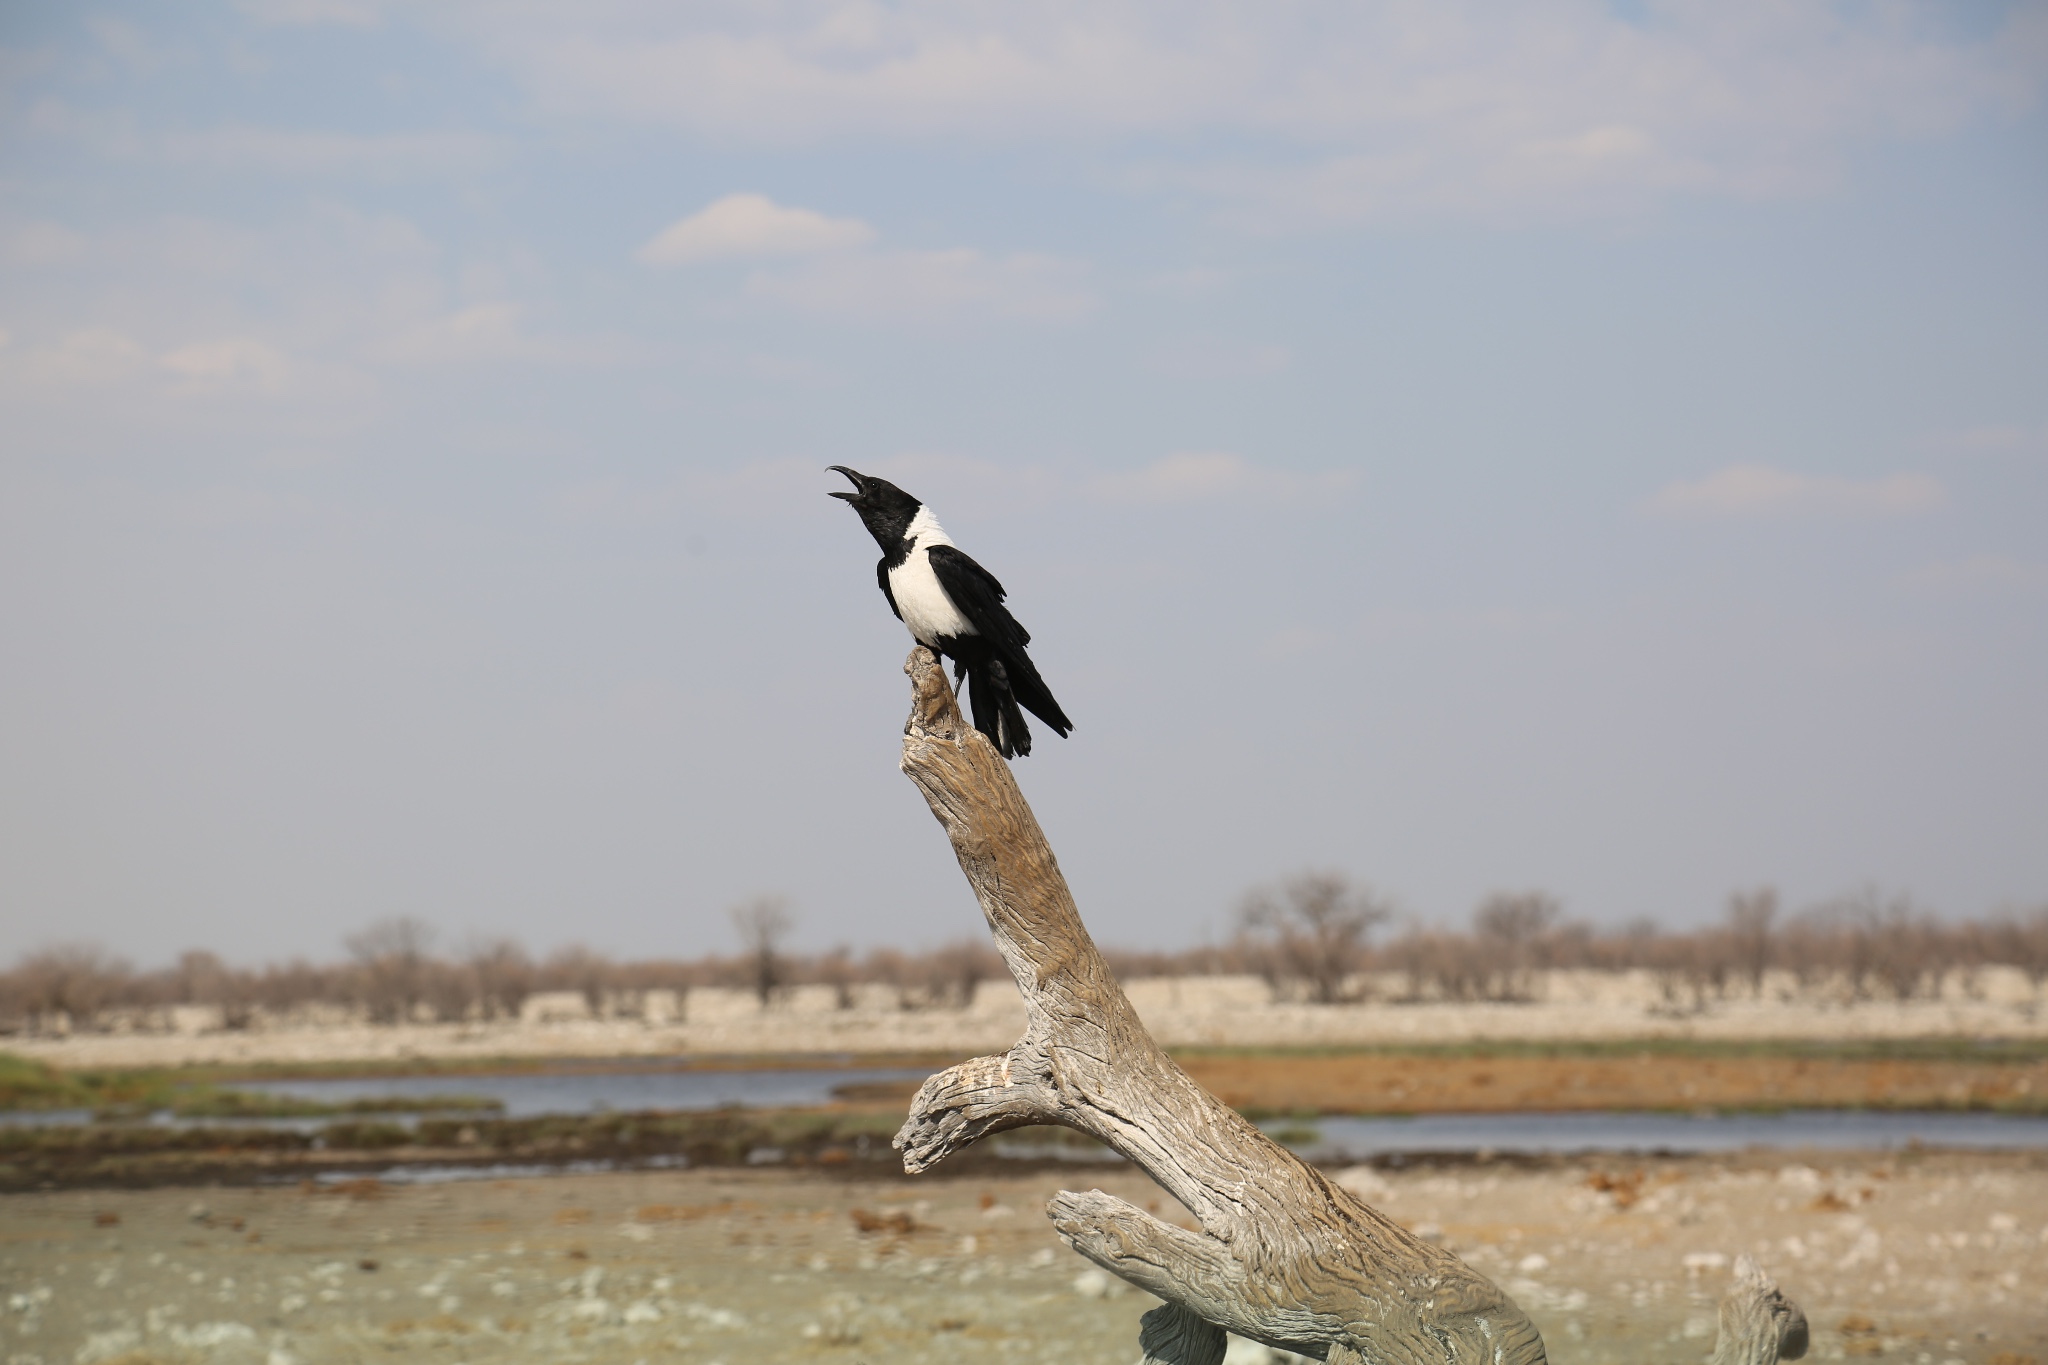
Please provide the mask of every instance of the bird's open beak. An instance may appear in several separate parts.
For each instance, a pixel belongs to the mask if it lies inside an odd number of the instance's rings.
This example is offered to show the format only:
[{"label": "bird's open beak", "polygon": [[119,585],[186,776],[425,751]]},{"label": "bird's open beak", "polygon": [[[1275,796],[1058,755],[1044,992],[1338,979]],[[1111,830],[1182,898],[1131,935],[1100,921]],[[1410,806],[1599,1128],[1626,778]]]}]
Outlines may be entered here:
[{"label": "bird's open beak", "polygon": [[838,472],[846,476],[855,486],[853,491],[833,491],[828,495],[853,503],[858,502],[864,495],[867,481],[865,477],[853,470],[844,466],[835,465],[827,467],[829,471]]}]

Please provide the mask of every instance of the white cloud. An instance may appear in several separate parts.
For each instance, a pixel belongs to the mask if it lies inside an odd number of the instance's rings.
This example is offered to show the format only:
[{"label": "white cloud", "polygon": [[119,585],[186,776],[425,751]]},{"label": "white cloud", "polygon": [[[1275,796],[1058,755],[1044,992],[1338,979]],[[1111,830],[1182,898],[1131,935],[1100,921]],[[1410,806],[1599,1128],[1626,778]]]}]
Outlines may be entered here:
[{"label": "white cloud", "polygon": [[1696,482],[1670,484],[1644,504],[1650,512],[1680,516],[1755,517],[1799,515],[1900,515],[1924,511],[1940,505],[1946,496],[1940,483],[1929,476],[1904,472],[1868,480],[1807,475],[1763,465],[1745,464],[1725,467]]},{"label": "white cloud", "polygon": [[822,257],[786,270],[758,272],[747,281],[751,293],[801,311],[856,320],[920,324],[939,324],[989,319],[1065,323],[1087,314],[1096,304],[1077,265],[1046,256],[1024,253],[992,257],[966,247],[946,250],[860,253]]},{"label": "white cloud", "polygon": [[379,343],[376,349],[380,358],[409,365],[431,365],[546,358],[545,350],[521,331],[519,307],[515,303],[496,301],[477,304],[421,319]]},{"label": "white cloud", "polygon": [[252,338],[238,337],[208,342],[192,343],[172,350],[161,357],[158,363],[175,378],[194,388],[215,388],[233,385],[249,385],[270,390],[282,387],[290,367],[287,358],[273,346]]},{"label": "white cloud", "polygon": [[[73,279],[51,289],[20,290],[5,319],[16,343],[0,353],[0,380],[12,401],[89,403],[107,419],[145,427],[168,416],[218,421],[241,404],[267,422],[288,402],[322,423],[361,421],[406,373],[446,366],[588,368],[632,363],[640,353],[634,341],[604,332],[563,333],[541,321],[552,316],[547,274],[518,249],[456,250],[427,236],[405,218],[316,204],[259,231],[225,221],[163,216],[102,228],[83,239],[36,230],[27,254],[60,250],[90,262],[91,304],[82,303]],[[22,241],[0,221],[0,258]],[[75,393],[81,389],[119,392],[119,401]],[[310,430],[284,439],[303,444]]]},{"label": "white cloud", "polygon": [[147,366],[149,358],[144,346],[120,330],[107,327],[90,327],[71,330],[55,341],[27,349],[11,368],[33,388],[64,388],[113,382],[132,376]]},{"label": "white cloud", "polygon": [[554,367],[602,367],[631,363],[643,354],[630,340],[605,334],[566,335],[533,330],[526,325],[526,309],[518,302],[500,299],[426,313],[367,340],[364,349],[370,359],[403,367],[512,364]]},{"label": "white cloud", "polygon": [[1230,452],[1185,452],[1170,454],[1136,470],[1096,476],[1087,482],[1088,491],[1099,500],[1129,503],[1186,503],[1237,497],[1290,497],[1313,492],[1336,493],[1350,486],[1356,478],[1346,470],[1303,476],[1258,466]]},{"label": "white cloud", "polygon": [[1075,264],[1029,252],[994,257],[971,249],[864,251],[877,235],[867,223],[779,205],[759,194],[730,194],[664,230],[636,253],[643,262],[664,265],[766,257],[804,258],[780,267],[757,270],[745,283],[750,294],[804,312],[866,321],[929,324],[981,319],[1068,321],[1089,312],[1095,304]]},{"label": "white cloud", "polygon": [[784,207],[759,194],[737,193],[724,196],[699,212],[674,223],[643,246],[637,254],[640,261],[660,265],[686,264],[719,259],[805,255],[862,246],[875,238],[873,228],[857,219],[831,218],[808,209]]},{"label": "white cloud", "polygon": [[345,364],[295,356],[276,343],[245,334],[190,341],[159,350],[118,327],[95,327],[67,330],[53,339],[7,350],[0,358],[0,377],[14,397],[64,403],[77,413],[83,404],[145,424],[162,418],[166,409],[148,406],[151,399],[281,400],[317,406],[295,408],[303,417],[320,410],[317,404],[361,403],[367,394],[368,378]]},{"label": "white cloud", "polygon": [[959,6],[939,0],[796,0],[782,6],[630,6],[601,13],[471,7],[469,30],[553,108],[677,126],[720,142],[823,144],[858,138],[1016,141],[1250,137],[1263,143],[1253,160],[1200,154],[1154,173],[1161,179],[1208,189],[1274,226],[1416,213],[1613,212],[1674,191],[1744,196],[1807,192],[1839,174],[1854,146],[1875,138],[1918,136],[2025,107],[2048,78],[2048,53],[2023,5],[1995,32],[1971,32],[1936,5],[1796,6],[1765,0],[1659,4],[1638,19],[1580,0],[1545,0],[1509,7],[1457,0],[1431,5],[1315,0],[1288,6],[1175,7],[1152,0],[1050,0],[1037,4]]}]

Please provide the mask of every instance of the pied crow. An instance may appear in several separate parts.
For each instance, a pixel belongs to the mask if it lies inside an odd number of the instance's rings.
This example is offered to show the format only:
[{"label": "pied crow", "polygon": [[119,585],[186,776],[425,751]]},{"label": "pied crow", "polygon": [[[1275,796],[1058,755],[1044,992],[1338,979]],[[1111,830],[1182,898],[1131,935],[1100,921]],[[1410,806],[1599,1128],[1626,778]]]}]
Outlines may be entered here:
[{"label": "pied crow", "polygon": [[884,553],[876,568],[879,584],[892,609],[917,642],[954,662],[956,684],[965,676],[975,725],[1007,759],[1030,754],[1032,740],[1019,708],[1027,709],[1064,738],[1073,727],[1025,652],[1031,637],[1003,604],[1006,593],[996,578],[952,543],[927,505],[888,481],[836,465],[828,468],[849,478],[855,489],[829,494],[849,502]]}]

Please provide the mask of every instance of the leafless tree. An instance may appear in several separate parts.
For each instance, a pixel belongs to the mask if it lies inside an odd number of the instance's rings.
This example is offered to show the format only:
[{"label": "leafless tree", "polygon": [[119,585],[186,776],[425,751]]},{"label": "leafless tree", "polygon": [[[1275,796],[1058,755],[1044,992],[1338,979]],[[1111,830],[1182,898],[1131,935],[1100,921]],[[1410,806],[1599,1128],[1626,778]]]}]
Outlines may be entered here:
[{"label": "leafless tree", "polygon": [[1809,909],[1791,915],[1776,935],[1775,958],[1781,968],[1792,973],[1797,995],[1810,997],[1832,984],[1839,970],[1836,936],[1821,914]]},{"label": "leafless tree", "polygon": [[1906,897],[1866,888],[1800,912],[1780,935],[1782,960],[1796,974],[1802,991],[1818,988],[1841,989],[1853,1000],[1882,996],[1905,1001],[1926,990],[1938,991],[1947,969],[1965,960],[1972,941],[1978,937],[1970,927],[1944,926]]},{"label": "leafless tree", "polygon": [[[1230,1335],[1334,1365],[1393,1360],[1435,1365],[1483,1357],[1500,1365],[1531,1365],[1546,1358],[1541,1335],[1512,1299],[1449,1250],[1424,1241],[1278,1144],[1189,1078],[1151,1037],[1096,949],[1008,765],[961,717],[936,655],[919,647],[906,664],[914,695],[901,764],[943,826],[1028,1005],[1025,1034],[1007,1051],[962,1062],[925,1081],[894,1141],[907,1174],[919,1175],[983,1137],[1025,1126],[1055,1124],[1093,1136],[1141,1169],[1194,1220],[1191,1231],[1099,1190],[1056,1193],[1046,1209],[1063,1241],[1097,1266],[1161,1300],[1140,1321],[1140,1353],[1149,1361],[1213,1365],[1226,1357]],[[1803,1354],[1809,1333],[1804,1313],[1745,1255],[1720,1306],[1715,1365],[1768,1365]]]},{"label": "leafless tree", "polygon": [[618,972],[611,960],[582,944],[570,944],[558,949],[547,957],[540,970],[540,979],[547,989],[580,992],[592,1015],[600,1018],[604,1013]]},{"label": "leafless tree", "polygon": [[1906,1000],[1924,992],[1938,994],[1947,969],[1953,965],[1950,936],[1943,933],[1931,915],[1902,894],[1879,905],[1873,903],[1865,921],[1873,942],[1873,973],[1893,999]]},{"label": "leafless tree", "polygon": [[[1305,878],[1251,897],[1238,931],[1220,946],[1110,953],[1124,976],[1260,973],[1281,993],[1313,1000],[1342,999],[1375,964],[1406,976],[1403,1000],[1523,999],[1532,993],[1537,970],[1562,966],[1653,972],[1669,1009],[1696,1010],[1739,989],[1754,993],[1771,969],[1790,972],[1800,993],[1859,999],[1908,999],[1937,990],[1960,969],[1967,990],[1983,967],[2009,964],[2038,987],[2048,979],[2048,904],[1977,920],[1940,920],[1906,897],[1867,890],[1786,916],[1768,887],[1731,896],[1724,919],[1690,932],[1666,932],[1649,920],[1607,933],[1560,921],[1555,901],[1537,892],[1488,898],[1466,932],[1417,924],[1374,953],[1370,935],[1385,917],[1382,903],[1331,878]],[[86,1028],[115,1008],[149,1014],[171,1004],[219,1004],[230,1027],[252,1021],[257,1009],[283,1013],[321,1004],[359,1003],[378,1020],[514,1016],[531,989],[577,989],[601,1012],[622,992],[741,983],[770,1002],[797,981],[829,984],[844,1008],[857,1003],[860,983],[886,984],[904,1010],[962,1007],[1000,970],[984,945],[957,942],[917,954],[879,947],[856,957],[842,949],[808,960],[784,951],[791,920],[781,902],[766,900],[733,912],[746,952],[684,960],[614,961],[575,947],[536,967],[511,940],[475,939],[446,959],[431,954],[432,932],[417,919],[386,920],[346,939],[352,961],[322,964],[296,960],[242,970],[199,948],[158,969],[136,974],[95,947],[59,947],[28,955],[0,975],[0,1032],[47,1026],[61,1015]]]},{"label": "leafless tree", "polygon": [[1482,935],[1502,943],[1524,947],[1534,944],[1558,919],[1562,910],[1555,898],[1541,891],[1526,891],[1517,893],[1495,893],[1487,897],[1474,912],[1474,927]]},{"label": "leafless tree", "polygon": [[215,952],[192,948],[181,954],[159,988],[160,997],[184,1004],[214,1005],[220,1009],[222,1026],[233,1029],[247,1028],[252,1022],[256,996],[255,985],[249,973],[230,968]]},{"label": "leafless tree", "polygon": [[1385,960],[1405,977],[1404,999],[1413,1004],[1433,998],[1452,1002],[1482,999],[1488,982],[1483,953],[1474,939],[1465,935],[1433,929],[1417,924],[1391,943],[1383,953]]},{"label": "leafless tree", "polygon": [[763,1009],[767,1008],[788,982],[788,965],[781,954],[781,946],[793,927],[793,918],[786,902],[780,897],[760,896],[734,907],[729,914],[750,961],[751,984]]},{"label": "leafless tree", "polygon": [[907,1011],[918,1009],[925,1003],[918,993],[917,985],[920,975],[913,960],[900,951],[885,947],[869,949],[862,961],[860,969],[863,979],[888,987],[894,991],[897,1008]]},{"label": "leafless tree", "polygon": [[1885,993],[1898,1000],[1911,999],[1926,984],[1938,983],[1948,955],[1935,927],[1905,896],[1886,896],[1875,888],[1864,888],[1817,907],[1805,917],[1825,941],[1838,971],[1856,999]]},{"label": "leafless tree", "polygon": [[435,1021],[457,1021],[471,1018],[480,1009],[476,980],[467,963],[430,956],[426,959],[422,976],[421,1003]]},{"label": "leafless tree", "polygon": [[1515,893],[1494,893],[1481,902],[1474,912],[1474,931],[1491,952],[1488,997],[1503,1000],[1527,1000],[1533,996],[1534,972],[1539,965],[1542,941],[1562,913],[1558,901],[1546,893],[1534,890]]},{"label": "leafless tree", "polygon": [[377,1022],[402,1022],[409,1020],[426,995],[430,945],[434,936],[431,926],[409,915],[384,919],[344,939],[344,944],[357,965],[360,999]]},{"label": "leafless tree", "polygon": [[1772,925],[1778,910],[1778,897],[1775,888],[1761,887],[1751,891],[1734,893],[1730,898],[1726,915],[1726,927],[1739,971],[1748,980],[1753,997],[1762,998],[1764,977],[1772,964]]},{"label": "leafless tree", "polygon": [[925,956],[924,989],[925,999],[931,1006],[964,1009],[971,1007],[981,982],[1004,974],[1004,966],[1000,958],[984,940],[962,940],[943,946]]},{"label": "leafless tree", "polygon": [[1704,1012],[1711,999],[1722,998],[1730,974],[1732,959],[1727,936],[1716,929],[1688,935],[1659,934],[1638,940],[1635,965],[1650,969],[1666,1011],[1686,1013]]},{"label": "leafless tree", "polygon": [[840,944],[817,959],[814,970],[817,980],[833,989],[836,1009],[846,1010],[853,1008],[857,1002],[856,987],[862,977],[849,948]]},{"label": "leafless tree", "polygon": [[1255,944],[1267,979],[1278,989],[1298,983],[1315,1003],[1329,1004],[1352,998],[1354,977],[1367,964],[1372,930],[1392,917],[1390,907],[1367,888],[1353,888],[1346,877],[1336,873],[1308,873],[1291,878],[1277,890],[1262,887],[1247,894],[1238,914],[1245,936]]},{"label": "leafless tree", "polygon": [[230,970],[218,955],[208,950],[192,949],[181,953],[171,972],[174,1000],[184,1004],[209,1004],[218,1002],[229,988]]},{"label": "leafless tree", "polygon": [[102,1010],[115,1001],[133,974],[127,964],[94,943],[57,943],[21,957],[11,975],[19,1010],[32,1018],[63,1015],[73,1027],[90,1027]]},{"label": "leafless tree", "polygon": [[484,1018],[517,1017],[533,982],[533,966],[524,948],[515,939],[476,937],[471,940],[465,953],[465,962],[470,980],[473,1001]]},{"label": "leafless tree", "polygon": [[2036,990],[2048,976],[2048,903],[2029,911],[2005,917],[1987,926],[1976,955],[1980,960],[2005,962],[2022,970]]},{"label": "leafless tree", "polygon": [[349,998],[352,989],[345,978],[351,975],[349,969],[317,966],[299,958],[283,964],[273,964],[249,975],[249,987],[253,1001],[268,1009],[283,1011],[321,1002],[338,1002]]},{"label": "leafless tree", "polygon": [[1116,948],[1104,948],[1103,952],[1120,980],[1166,977],[1211,976],[1256,969],[1244,957],[1244,945],[1241,941],[1219,946],[1207,943],[1183,950]]}]

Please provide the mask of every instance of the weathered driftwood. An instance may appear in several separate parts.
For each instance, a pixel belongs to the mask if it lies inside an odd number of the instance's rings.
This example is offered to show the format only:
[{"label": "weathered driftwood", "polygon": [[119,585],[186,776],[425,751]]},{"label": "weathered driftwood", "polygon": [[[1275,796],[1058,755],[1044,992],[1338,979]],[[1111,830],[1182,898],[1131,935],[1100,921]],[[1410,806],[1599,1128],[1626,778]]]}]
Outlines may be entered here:
[{"label": "weathered driftwood", "polygon": [[[956,1065],[923,1084],[895,1141],[908,1172],[917,1174],[986,1135],[1036,1123],[1066,1126],[1097,1138],[1140,1167],[1192,1214],[1200,1230],[1192,1232],[1099,1191],[1060,1192],[1047,1207],[1060,1236],[1079,1254],[1166,1302],[1144,1315],[1141,1340],[1147,1362],[1216,1365],[1225,1353],[1226,1331],[1338,1365],[1358,1362],[1532,1365],[1545,1359],[1540,1334],[1507,1295],[1448,1251],[1412,1235],[1279,1145],[1191,1080],[1151,1039],[1083,926],[1052,851],[1005,763],[986,739],[964,721],[937,658],[920,647],[905,664],[914,692],[901,763],[945,829],[1027,1006],[1027,1033],[1009,1052]],[[1741,1307],[1723,1310],[1717,1365],[1764,1365],[1795,1354],[1772,1300],[1796,1315],[1759,1273]]]},{"label": "weathered driftwood", "polygon": [[1733,1283],[1719,1305],[1718,1339],[1709,1365],[1774,1365],[1775,1361],[1797,1359],[1805,1353],[1808,1343],[1808,1323],[1802,1310],[1782,1294],[1773,1280],[1747,1255],[1737,1256]]}]

